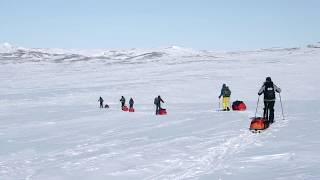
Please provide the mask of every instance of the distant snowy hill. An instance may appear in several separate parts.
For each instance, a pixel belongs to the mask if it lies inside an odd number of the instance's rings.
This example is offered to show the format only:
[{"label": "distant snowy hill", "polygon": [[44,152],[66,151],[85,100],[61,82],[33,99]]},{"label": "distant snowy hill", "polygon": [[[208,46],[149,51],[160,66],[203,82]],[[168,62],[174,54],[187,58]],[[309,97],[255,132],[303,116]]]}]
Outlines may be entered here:
[{"label": "distant snowy hill", "polygon": [[178,61],[187,60],[201,60],[224,59],[229,59],[237,56],[246,58],[252,55],[254,56],[258,54],[267,56],[271,53],[281,55],[307,53],[320,47],[319,43],[308,45],[307,48],[273,48],[250,51],[228,52],[201,51],[192,49],[175,46],[153,49],[136,49],[114,50],[105,50],[101,49],[91,50],[69,49],[49,49],[16,47],[8,43],[3,43],[0,47],[0,62],[5,63],[43,62],[51,62],[55,63],[85,61],[101,61],[108,62],[116,60],[120,61],[141,61],[141,63],[151,61],[164,61],[169,60],[171,62],[180,58]]},{"label": "distant snowy hill", "polygon": [[105,60],[141,60],[160,59],[164,57],[168,57],[172,58],[179,57],[199,57],[211,55],[200,51],[198,51],[191,49],[174,46],[156,49],[138,49],[116,50],[87,50],[65,49],[46,49],[34,48],[30,49],[24,48],[19,48],[11,45],[5,42],[0,48],[0,57],[2,62],[7,61],[20,62],[20,64],[22,59],[26,62],[40,62],[38,61],[46,62],[44,61],[53,62],[71,62],[76,61]]},{"label": "distant snowy hill", "polygon": [[315,43],[317,44],[310,44],[306,47],[311,48],[320,48],[320,42]]},{"label": "distant snowy hill", "polygon": [[[319,137],[320,122],[319,66],[320,49],[318,43],[304,47],[259,49],[250,51],[224,52],[205,50],[197,50],[175,46],[149,49],[129,49],[111,50],[105,49],[89,50],[25,48],[3,43],[0,48],[0,180],[100,180],[111,179],[124,180],[131,179],[135,180],[180,179],[221,180],[257,179],[268,180],[320,180],[320,142]],[[255,114],[257,107],[257,115],[261,116],[263,109],[263,99],[256,94],[267,76],[271,76],[272,80],[282,89],[283,119],[279,94],[275,106],[275,123],[266,131],[260,134],[253,134],[248,130],[251,119]],[[222,83],[227,83],[232,92],[231,101],[240,100],[245,102],[248,108],[245,112],[226,112],[216,111],[222,106],[218,98]],[[135,99],[135,113],[121,112],[119,100],[121,96]],[[153,102],[156,95],[161,95],[164,101],[163,107],[167,109],[168,116],[156,116]],[[106,103],[110,105],[110,109],[98,109],[98,99],[101,95]]]}]

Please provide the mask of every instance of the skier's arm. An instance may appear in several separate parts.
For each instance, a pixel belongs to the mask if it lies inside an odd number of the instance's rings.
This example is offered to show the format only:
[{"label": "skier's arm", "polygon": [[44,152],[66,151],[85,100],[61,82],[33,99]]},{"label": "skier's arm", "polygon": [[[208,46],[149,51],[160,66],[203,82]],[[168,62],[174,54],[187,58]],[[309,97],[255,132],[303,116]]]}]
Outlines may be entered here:
[{"label": "skier's arm", "polygon": [[160,98],[160,100],[163,104],[165,102]]},{"label": "skier's arm", "polygon": [[274,88],[276,92],[281,93],[281,89],[274,84]]},{"label": "skier's arm", "polygon": [[222,87],[221,92],[219,96],[219,100],[223,94],[223,89]]},{"label": "skier's arm", "polygon": [[259,91],[258,94],[259,96],[264,92],[265,86],[264,84]]}]

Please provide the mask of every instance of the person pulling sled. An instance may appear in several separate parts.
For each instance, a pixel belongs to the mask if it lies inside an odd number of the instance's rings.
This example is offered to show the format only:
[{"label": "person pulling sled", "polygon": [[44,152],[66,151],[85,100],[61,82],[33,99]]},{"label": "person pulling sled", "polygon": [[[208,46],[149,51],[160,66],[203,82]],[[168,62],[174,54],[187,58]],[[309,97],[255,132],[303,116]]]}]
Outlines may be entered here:
[{"label": "person pulling sled", "polygon": [[154,99],[154,103],[156,106],[156,114],[157,116],[160,112],[160,110],[162,110],[161,106],[161,102],[164,103],[164,102],[160,96],[160,95]]},{"label": "person pulling sled", "polygon": [[103,104],[104,101],[102,97],[100,96],[99,100],[97,101],[100,102],[100,108],[103,108],[104,107]]},{"label": "person pulling sled", "polygon": [[270,77],[267,77],[266,80],[263,85],[260,89],[258,93],[259,96],[263,94],[264,94],[264,109],[263,118],[267,120],[269,123],[273,123],[274,121],[274,107],[276,99],[276,97],[275,92],[280,93],[281,91],[281,89],[275,85],[272,81]]},{"label": "person pulling sled", "polygon": [[219,101],[221,97],[223,97],[223,101],[222,99],[223,105],[223,111],[230,111],[230,101],[231,91],[228,86],[225,85],[227,84],[223,84],[220,95],[219,96]]},{"label": "person pulling sled", "polygon": [[130,98],[129,103],[129,112],[134,112],[135,111],[133,107],[134,103],[134,102],[133,98]]},{"label": "person pulling sled", "polygon": [[132,109],[134,104],[134,102],[133,98],[130,98],[129,103],[129,108]]},{"label": "person pulling sled", "polygon": [[121,109],[123,110],[128,107],[125,106],[125,104],[126,100],[125,100],[124,96],[121,96],[120,103],[121,101]]}]

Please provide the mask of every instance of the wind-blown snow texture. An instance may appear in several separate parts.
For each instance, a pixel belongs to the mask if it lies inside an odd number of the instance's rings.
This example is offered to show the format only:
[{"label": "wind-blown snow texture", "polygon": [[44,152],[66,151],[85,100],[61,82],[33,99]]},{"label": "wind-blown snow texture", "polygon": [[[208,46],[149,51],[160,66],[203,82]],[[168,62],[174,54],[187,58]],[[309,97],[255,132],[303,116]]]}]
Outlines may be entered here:
[{"label": "wind-blown snow texture", "polygon": [[[317,44],[302,48],[276,48],[242,52],[223,52],[203,51],[174,47],[145,50],[138,49],[122,50],[93,50],[31,49],[15,47],[5,43],[0,48],[0,179],[9,180],[65,180],[146,179],[222,179],[276,179],[281,180],[320,179],[320,168],[319,109],[320,104],[319,81],[320,49]],[[273,80],[282,90],[285,120],[282,120],[279,98],[276,103],[276,122],[266,131],[261,134],[253,134],[248,130],[250,119],[254,114],[258,97],[257,93],[266,76],[271,76]],[[227,83],[232,91],[232,100],[244,100],[248,107],[248,112],[218,112],[218,97],[222,83]],[[168,116],[154,116],[153,98],[160,94],[163,98],[168,112]],[[127,113],[120,111],[120,95],[136,100],[136,113]],[[104,98],[110,109],[98,109],[98,101],[99,95]],[[262,102],[257,113],[261,114]]]}]

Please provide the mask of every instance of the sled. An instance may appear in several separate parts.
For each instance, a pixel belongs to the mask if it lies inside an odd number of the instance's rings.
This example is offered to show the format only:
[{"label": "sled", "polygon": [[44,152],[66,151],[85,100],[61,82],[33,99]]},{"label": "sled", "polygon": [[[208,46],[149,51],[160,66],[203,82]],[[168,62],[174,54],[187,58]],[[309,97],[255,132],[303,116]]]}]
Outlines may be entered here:
[{"label": "sled", "polygon": [[123,106],[122,109],[124,111],[128,111],[129,110],[127,106]]},{"label": "sled", "polygon": [[246,106],[244,102],[242,101],[235,101],[234,103],[233,101],[232,107],[233,111],[245,111],[246,110]]},{"label": "sled", "polygon": [[167,115],[167,113],[166,109],[160,109],[158,115]]},{"label": "sled", "polygon": [[256,117],[251,119],[253,120],[251,121],[249,130],[254,133],[260,133],[262,132],[269,127],[269,121],[268,121],[265,119],[261,117]]},{"label": "sled", "polygon": [[129,108],[129,112],[135,112],[135,109],[133,108]]}]

